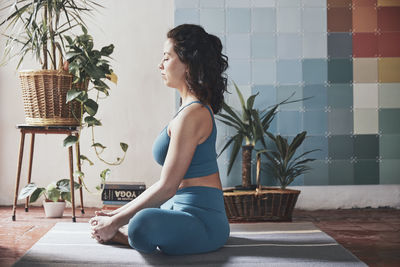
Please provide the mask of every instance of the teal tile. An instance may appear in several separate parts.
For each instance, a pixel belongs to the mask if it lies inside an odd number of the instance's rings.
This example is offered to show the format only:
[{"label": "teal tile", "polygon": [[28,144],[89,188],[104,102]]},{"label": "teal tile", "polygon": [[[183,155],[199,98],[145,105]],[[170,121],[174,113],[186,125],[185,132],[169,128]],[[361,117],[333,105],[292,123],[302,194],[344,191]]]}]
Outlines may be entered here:
[{"label": "teal tile", "polygon": [[290,186],[303,186],[304,184],[304,176],[303,174],[298,176],[293,180],[293,182],[287,187],[290,188]]},{"label": "teal tile", "polygon": [[251,38],[251,53],[253,58],[275,58],[276,56],[276,38],[274,34],[272,33],[254,33]]},{"label": "teal tile", "polygon": [[[308,154],[307,157],[313,158],[319,160],[325,160],[328,156],[328,138],[324,136],[316,136],[310,135],[309,131],[307,131],[307,136],[303,144],[303,148],[305,152],[317,149],[320,149],[318,150]],[[306,130],[308,129],[303,129]]]},{"label": "teal tile", "polygon": [[305,85],[303,89],[303,97],[306,98],[310,97],[310,98],[303,101],[303,105],[306,111],[317,110],[323,110],[326,108],[327,104],[327,87],[323,84],[315,84],[311,85]]},{"label": "teal tile", "polygon": [[333,109],[350,109],[353,105],[353,88],[352,84],[347,83],[345,84],[329,84],[327,88],[327,94],[328,106]]},{"label": "teal tile", "polygon": [[328,82],[333,83],[351,83],[353,79],[353,71],[352,60],[350,59],[337,59],[333,58],[335,59],[329,59],[328,62]]},{"label": "teal tile", "polygon": [[381,135],[379,139],[379,143],[380,155],[383,159],[400,159],[400,135]]},{"label": "teal tile", "polygon": [[250,31],[250,27],[251,23],[250,18],[250,13],[251,13],[249,8],[228,8],[227,11],[226,15],[227,25],[227,32],[230,33],[249,33]]},{"label": "teal tile", "polygon": [[353,164],[348,160],[333,160],[329,165],[329,185],[353,185],[354,183],[354,164]]},{"label": "teal tile", "polygon": [[298,84],[302,82],[302,75],[301,60],[294,60],[285,59],[281,60],[277,60],[277,81],[281,84]]},{"label": "teal tile", "polygon": [[380,173],[380,184],[400,184],[400,159],[383,159],[380,163],[379,169]]},{"label": "teal tile", "polygon": [[328,131],[333,135],[349,135],[353,133],[354,132],[353,121],[353,114],[350,109],[332,109],[328,114]]},{"label": "teal tile", "polygon": [[276,66],[273,60],[266,59],[262,60],[258,60],[253,60],[252,63],[252,80],[253,84],[274,84],[276,80],[275,81]]},{"label": "teal tile", "polygon": [[[295,100],[302,99],[303,97],[302,87],[298,85],[279,85],[281,86],[277,86],[277,101],[278,103],[283,101],[287,99],[291,96],[293,97],[289,100]],[[299,111],[302,106],[302,101],[286,104],[280,106],[280,110],[294,110]]]},{"label": "teal tile", "polygon": [[276,88],[272,85],[255,85],[253,86],[252,87],[252,95],[258,93],[258,95],[255,100],[254,105],[256,109],[262,110],[269,107],[274,105],[277,103],[277,99]]},{"label": "teal tile", "polygon": [[383,134],[400,134],[400,109],[379,109],[379,131]]},{"label": "teal tile", "polygon": [[329,137],[328,139],[329,153],[329,157],[335,160],[337,159],[344,160],[350,160],[351,157],[353,157],[354,151],[354,138],[353,138],[349,135],[334,135]]},{"label": "teal tile", "polygon": [[333,58],[350,58],[352,55],[352,33],[328,33],[328,57]]},{"label": "teal tile", "polygon": [[304,59],[302,62],[302,69],[303,79],[306,84],[325,84],[327,81],[327,60],[325,59]]},{"label": "teal tile", "polygon": [[278,132],[282,135],[292,135],[292,136],[296,135],[300,132],[302,131],[302,120],[301,113],[296,111],[280,111],[277,116],[278,118]]},{"label": "teal tile", "polygon": [[241,84],[243,85],[250,84],[251,76],[251,69],[250,62],[247,60],[236,59],[233,59],[229,60],[229,67],[227,71],[228,76],[231,80],[235,81],[236,84]]},{"label": "teal tile", "polygon": [[224,33],[225,29],[225,13],[224,9],[218,9],[212,8],[214,9],[201,9],[200,12],[200,22],[207,32],[214,33]]},{"label": "teal tile", "polygon": [[308,165],[311,169],[308,173],[304,174],[304,185],[329,185],[329,166],[325,161],[321,160],[317,160],[312,162],[308,163]]},{"label": "teal tile", "polygon": [[252,28],[253,32],[276,32],[276,9],[274,8],[256,8],[252,10]]},{"label": "teal tile", "polygon": [[302,57],[302,38],[301,34],[297,33],[278,33],[277,36],[277,52],[278,58],[283,59],[298,59]]},{"label": "teal tile", "polygon": [[227,55],[229,59],[249,59],[250,57],[250,36],[247,34],[229,34],[226,39],[227,45],[226,49],[227,51]]},{"label": "teal tile", "polygon": [[325,135],[328,131],[327,127],[328,123],[328,118],[327,113],[322,110],[316,110],[314,111],[307,111],[303,113],[304,115],[304,130],[310,135]]},{"label": "teal tile", "polygon": [[200,22],[200,17],[199,10],[196,8],[178,8],[180,9],[176,9],[175,12],[174,23],[176,26],[179,25],[187,23],[194,24],[199,24]]},{"label": "teal tile", "polygon": [[358,160],[354,165],[354,178],[355,184],[360,185],[375,184],[379,184],[379,164],[380,163],[375,160]]},{"label": "teal tile", "polygon": [[354,142],[354,154],[357,158],[358,159],[373,159],[375,160],[378,156],[379,158],[379,136],[375,135],[355,135]]}]

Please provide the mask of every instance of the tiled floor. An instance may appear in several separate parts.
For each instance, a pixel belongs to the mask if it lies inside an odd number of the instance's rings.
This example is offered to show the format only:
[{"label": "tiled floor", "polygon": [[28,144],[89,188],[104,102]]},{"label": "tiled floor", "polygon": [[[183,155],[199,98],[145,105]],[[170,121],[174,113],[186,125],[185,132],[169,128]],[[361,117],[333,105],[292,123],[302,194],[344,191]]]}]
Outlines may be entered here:
[{"label": "tiled floor", "polygon": [[[400,266],[400,210],[388,209],[353,209],[349,210],[325,210],[313,211],[295,210],[293,221],[309,221],[314,223],[318,227],[337,240],[337,241],[370,266]],[[29,212],[25,213],[22,207],[17,209],[17,219],[14,223],[11,219],[11,207],[0,207],[0,266],[5,267],[10,266],[20,257],[42,236],[56,223],[62,221],[67,222],[71,221],[71,209],[67,209],[62,219],[45,219],[42,208],[31,208]],[[77,222],[87,222],[89,218],[93,216],[95,208],[88,208],[85,215],[77,214]]]}]

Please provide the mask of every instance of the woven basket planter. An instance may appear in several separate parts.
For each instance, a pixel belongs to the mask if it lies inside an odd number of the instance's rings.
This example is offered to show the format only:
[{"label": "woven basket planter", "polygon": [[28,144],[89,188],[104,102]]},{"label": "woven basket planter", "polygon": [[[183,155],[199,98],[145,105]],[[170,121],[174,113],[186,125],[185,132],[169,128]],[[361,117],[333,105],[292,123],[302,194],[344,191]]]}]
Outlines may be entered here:
[{"label": "woven basket planter", "polygon": [[[21,71],[19,74],[21,83],[26,123],[30,125],[39,125],[43,126],[56,125],[65,125],[78,126],[79,122],[74,116],[72,112],[73,111],[79,119],[80,115],[80,104],[75,101],[73,101],[67,104],[66,99],[67,92],[72,88],[72,75],[66,72],[57,70],[40,70],[38,71]],[[87,90],[87,83],[79,86],[78,90]]]},{"label": "woven basket planter", "polygon": [[263,187],[260,191],[253,190],[251,191],[236,191],[232,189],[224,189],[224,199],[227,216],[230,222],[241,221],[292,221],[292,214],[300,192],[299,190],[295,190],[287,189],[283,190],[276,188]]}]

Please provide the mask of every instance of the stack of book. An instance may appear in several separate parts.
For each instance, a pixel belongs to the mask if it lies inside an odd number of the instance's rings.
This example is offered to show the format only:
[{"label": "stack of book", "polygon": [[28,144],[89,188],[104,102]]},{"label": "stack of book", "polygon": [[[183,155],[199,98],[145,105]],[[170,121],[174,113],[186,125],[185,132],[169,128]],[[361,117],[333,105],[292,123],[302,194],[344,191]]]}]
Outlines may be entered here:
[{"label": "stack of book", "polygon": [[140,182],[121,182],[111,181],[105,183],[101,198],[103,202],[103,209],[113,208],[117,208],[129,202],[134,199],[147,189],[146,188],[145,184]]}]

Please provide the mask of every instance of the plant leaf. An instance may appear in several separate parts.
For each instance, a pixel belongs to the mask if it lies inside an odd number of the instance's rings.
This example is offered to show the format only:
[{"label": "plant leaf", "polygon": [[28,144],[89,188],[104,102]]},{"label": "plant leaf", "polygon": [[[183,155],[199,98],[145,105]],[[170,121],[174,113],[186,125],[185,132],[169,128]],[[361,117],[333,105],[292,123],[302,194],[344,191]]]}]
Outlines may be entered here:
[{"label": "plant leaf", "polygon": [[94,116],[97,112],[98,108],[98,104],[93,100],[92,99],[88,99],[84,104],[84,107],[88,114],[92,116]]},{"label": "plant leaf", "polygon": [[52,200],[53,202],[57,202],[60,197],[60,192],[57,188],[53,188],[49,190],[47,190],[47,195],[48,199]]},{"label": "plant leaf", "polygon": [[78,141],[78,137],[76,136],[71,135],[69,136],[68,137],[64,139],[63,143],[64,147],[68,148],[69,147],[73,145]]},{"label": "plant leaf", "polygon": [[235,160],[239,151],[242,146],[243,139],[243,135],[239,135],[238,133],[234,139],[234,143],[233,147],[229,161],[228,170],[228,175],[229,175],[232,168]]},{"label": "plant leaf", "polygon": [[120,145],[123,151],[126,152],[128,149],[128,145],[126,143],[122,143],[121,141]]},{"label": "plant leaf", "polygon": [[85,160],[89,162],[90,166],[94,165],[94,163],[84,155],[81,154],[80,156],[80,160],[84,161]]},{"label": "plant leaf", "polygon": [[37,188],[33,193],[30,198],[29,201],[31,203],[35,202],[36,200],[40,198],[41,195],[45,192],[45,188]]},{"label": "plant leaf", "polygon": [[77,90],[71,89],[73,90],[70,90],[67,92],[66,103],[68,103],[73,100],[80,96],[82,92]]},{"label": "plant leaf", "polygon": [[28,183],[20,192],[18,197],[19,201],[20,199],[24,199],[29,196],[33,194],[36,189],[38,188],[36,184],[34,183]]}]

